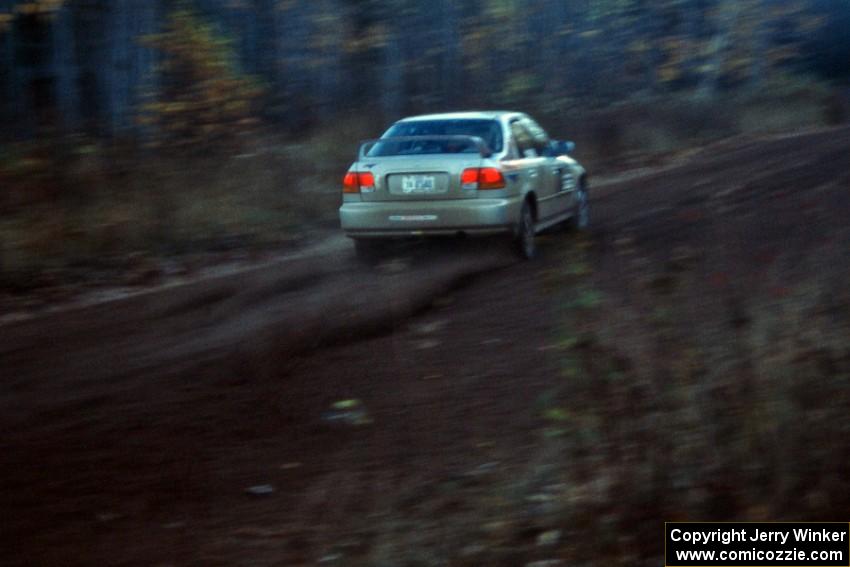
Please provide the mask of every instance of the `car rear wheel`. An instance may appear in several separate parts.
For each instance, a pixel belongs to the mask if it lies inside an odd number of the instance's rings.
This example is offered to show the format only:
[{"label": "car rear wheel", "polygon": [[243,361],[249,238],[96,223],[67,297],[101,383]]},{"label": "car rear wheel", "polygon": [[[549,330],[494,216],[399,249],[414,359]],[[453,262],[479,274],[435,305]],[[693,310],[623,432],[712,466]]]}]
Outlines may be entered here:
[{"label": "car rear wheel", "polygon": [[587,181],[583,177],[579,182],[576,191],[576,201],[570,225],[576,230],[581,231],[588,230],[590,223],[590,215],[588,193]]},{"label": "car rear wheel", "polygon": [[530,205],[527,200],[522,206],[519,223],[516,234],[514,238],[514,246],[515,250],[520,257],[524,259],[532,259],[536,254],[535,223],[533,213]]}]

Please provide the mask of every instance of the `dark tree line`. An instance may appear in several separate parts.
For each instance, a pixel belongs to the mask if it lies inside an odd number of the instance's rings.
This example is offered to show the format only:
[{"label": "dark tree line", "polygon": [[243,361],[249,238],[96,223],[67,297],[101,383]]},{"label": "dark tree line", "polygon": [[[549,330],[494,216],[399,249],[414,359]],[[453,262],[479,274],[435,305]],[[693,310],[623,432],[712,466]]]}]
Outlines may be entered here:
[{"label": "dark tree line", "polygon": [[833,20],[847,17],[848,3],[828,0],[507,0],[382,0],[40,0],[36,1],[0,0],[0,113],[5,135],[29,135],[44,124],[68,130],[87,129],[102,133],[136,132],[139,109],[163,96],[162,51],[143,39],[161,32],[174,10],[192,8],[229,46],[240,73],[255,78],[265,87],[257,111],[261,116],[296,128],[328,122],[341,113],[365,110],[381,113],[387,119],[406,113],[467,107],[498,107],[528,105],[552,109],[572,104],[601,105],[637,94],[689,90],[703,97],[716,97],[731,89],[761,89],[773,74],[813,69],[834,72],[836,63],[819,66],[812,58],[840,57],[847,47],[818,44],[818,35]]}]

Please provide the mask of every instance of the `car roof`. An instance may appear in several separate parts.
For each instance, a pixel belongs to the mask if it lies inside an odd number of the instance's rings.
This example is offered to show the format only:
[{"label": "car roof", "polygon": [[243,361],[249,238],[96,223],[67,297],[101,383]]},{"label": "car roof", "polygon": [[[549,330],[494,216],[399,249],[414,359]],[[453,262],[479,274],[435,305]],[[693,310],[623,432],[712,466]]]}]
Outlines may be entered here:
[{"label": "car roof", "polygon": [[397,122],[405,122],[425,120],[456,120],[461,119],[472,120],[477,119],[494,120],[503,118],[510,115],[521,115],[522,113],[511,111],[467,111],[463,112],[455,112],[431,114],[407,117]]}]

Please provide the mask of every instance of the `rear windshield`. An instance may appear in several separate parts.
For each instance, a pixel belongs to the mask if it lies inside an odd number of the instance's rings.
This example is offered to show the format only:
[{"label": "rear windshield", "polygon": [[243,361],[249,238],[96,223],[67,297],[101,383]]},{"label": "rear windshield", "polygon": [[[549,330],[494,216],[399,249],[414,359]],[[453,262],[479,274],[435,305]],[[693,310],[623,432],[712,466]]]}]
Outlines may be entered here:
[{"label": "rear windshield", "polygon": [[381,138],[423,136],[422,142],[411,141],[377,144],[369,151],[369,155],[406,155],[433,153],[478,153],[478,148],[474,143],[455,140],[426,139],[430,136],[473,136],[481,138],[493,152],[501,152],[503,144],[501,125],[496,120],[421,120],[396,123]]}]

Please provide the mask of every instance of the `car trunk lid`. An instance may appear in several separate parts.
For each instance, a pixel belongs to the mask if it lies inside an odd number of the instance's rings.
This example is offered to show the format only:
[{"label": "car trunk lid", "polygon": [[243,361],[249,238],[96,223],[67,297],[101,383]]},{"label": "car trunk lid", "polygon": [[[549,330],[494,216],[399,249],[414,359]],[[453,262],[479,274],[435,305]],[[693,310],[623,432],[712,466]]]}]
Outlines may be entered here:
[{"label": "car trunk lid", "polygon": [[361,200],[366,201],[412,201],[476,198],[476,189],[464,188],[460,178],[464,169],[480,167],[482,159],[491,153],[481,139],[469,136],[421,136],[388,138],[364,142],[361,146],[356,170],[373,174],[375,183],[373,187],[361,189]]},{"label": "car trunk lid", "polygon": [[479,156],[441,156],[393,157],[376,158],[358,163],[358,170],[372,172],[375,182],[374,188],[360,190],[362,201],[394,201],[476,198],[476,190],[463,189],[461,182],[461,174],[465,169],[479,167],[482,161]]}]

